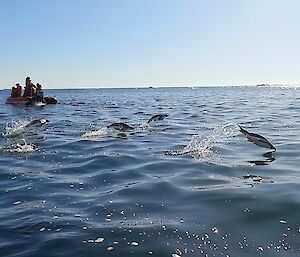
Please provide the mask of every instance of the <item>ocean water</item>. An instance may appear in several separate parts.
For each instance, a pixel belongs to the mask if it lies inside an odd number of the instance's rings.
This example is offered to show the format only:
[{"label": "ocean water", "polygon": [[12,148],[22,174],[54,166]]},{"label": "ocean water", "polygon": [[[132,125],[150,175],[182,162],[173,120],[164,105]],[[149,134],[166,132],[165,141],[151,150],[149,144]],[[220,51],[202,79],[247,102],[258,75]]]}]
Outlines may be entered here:
[{"label": "ocean water", "polygon": [[[300,175],[299,171],[300,155],[300,88],[249,87],[222,87],[216,88],[97,89],[79,90],[48,90],[45,94],[55,96],[60,104],[41,107],[24,107],[5,105],[5,99],[9,90],[0,91],[0,127],[2,135],[0,141],[0,256],[10,257],[59,256],[93,257],[98,256],[234,256],[300,256]],[[237,123],[249,131],[265,136],[277,149],[276,153],[248,142],[238,129]],[[114,122],[124,122],[135,127],[132,131],[120,132],[106,126]],[[169,115],[166,119],[146,123],[151,116],[164,112]],[[42,118],[50,121],[41,127],[27,125],[33,120]]]}]

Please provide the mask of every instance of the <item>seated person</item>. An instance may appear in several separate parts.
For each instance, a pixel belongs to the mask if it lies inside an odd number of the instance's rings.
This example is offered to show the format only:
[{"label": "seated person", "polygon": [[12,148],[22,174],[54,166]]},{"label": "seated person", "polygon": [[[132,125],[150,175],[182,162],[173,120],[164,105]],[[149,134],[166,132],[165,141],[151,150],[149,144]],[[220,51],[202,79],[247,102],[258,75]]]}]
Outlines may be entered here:
[{"label": "seated person", "polygon": [[34,84],[31,84],[30,87],[30,95],[31,97],[35,97],[36,95],[37,88],[36,87]]},{"label": "seated person", "polygon": [[16,88],[14,85],[11,90],[11,97],[16,97]]},{"label": "seated person", "polygon": [[43,91],[41,86],[38,82],[36,86],[34,84],[31,88],[31,92],[32,98],[30,102],[31,104],[35,102],[44,102],[43,95]]},{"label": "seated person", "polygon": [[43,90],[41,84],[37,83],[36,88],[36,98],[42,100],[43,98]]},{"label": "seated person", "polygon": [[18,82],[16,85],[16,97],[21,97],[22,92],[22,88]]}]

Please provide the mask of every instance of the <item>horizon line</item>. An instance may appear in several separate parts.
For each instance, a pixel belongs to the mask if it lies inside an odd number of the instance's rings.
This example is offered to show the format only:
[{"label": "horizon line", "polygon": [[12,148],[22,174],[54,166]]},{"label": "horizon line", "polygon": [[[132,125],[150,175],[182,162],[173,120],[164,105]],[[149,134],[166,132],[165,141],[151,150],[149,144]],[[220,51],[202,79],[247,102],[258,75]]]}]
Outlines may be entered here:
[{"label": "horizon line", "polygon": [[[168,86],[164,85],[160,86],[124,86],[116,86],[112,87],[108,86],[98,86],[78,87],[48,87],[42,88],[46,90],[51,89],[77,90],[88,89],[149,89],[170,88],[197,88],[218,87],[300,87],[300,83],[283,84],[279,83],[273,84],[265,83],[261,83],[263,84],[233,84],[225,85],[227,84],[220,85],[222,84],[210,85],[204,85],[184,86]],[[1,90],[11,90],[11,88],[2,88]]]}]

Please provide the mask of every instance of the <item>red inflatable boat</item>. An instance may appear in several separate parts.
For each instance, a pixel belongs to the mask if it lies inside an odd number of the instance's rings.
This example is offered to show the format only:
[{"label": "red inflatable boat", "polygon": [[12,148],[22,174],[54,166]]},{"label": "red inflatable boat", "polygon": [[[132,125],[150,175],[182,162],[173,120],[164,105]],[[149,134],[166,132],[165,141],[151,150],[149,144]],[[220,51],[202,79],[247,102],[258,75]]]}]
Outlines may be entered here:
[{"label": "red inflatable boat", "polygon": [[[6,104],[26,105],[31,105],[32,101],[32,97],[8,97],[6,100]],[[45,102],[47,104],[57,104],[58,101],[57,100],[55,97],[44,97],[42,101],[43,102]]]}]

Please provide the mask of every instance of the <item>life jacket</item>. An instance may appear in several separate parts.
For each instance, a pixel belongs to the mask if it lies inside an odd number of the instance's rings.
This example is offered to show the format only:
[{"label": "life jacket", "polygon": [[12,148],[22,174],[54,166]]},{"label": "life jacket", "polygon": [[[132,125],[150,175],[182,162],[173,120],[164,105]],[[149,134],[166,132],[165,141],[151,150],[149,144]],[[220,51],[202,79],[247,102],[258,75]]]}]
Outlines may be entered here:
[{"label": "life jacket", "polygon": [[37,88],[36,91],[36,96],[39,98],[43,98],[43,90],[41,88]]},{"label": "life jacket", "polygon": [[11,97],[16,97],[16,89],[14,86],[11,91]]},{"label": "life jacket", "polygon": [[23,96],[26,97],[31,95],[31,85],[30,84],[26,84],[24,91],[24,92]]},{"label": "life jacket", "polygon": [[36,94],[36,87],[33,85],[32,84],[30,90],[31,96],[35,96]]},{"label": "life jacket", "polygon": [[21,86],[17,86],[16,91],[16,96],[19,97],[21,96],[22,91],[22,87]]}]

